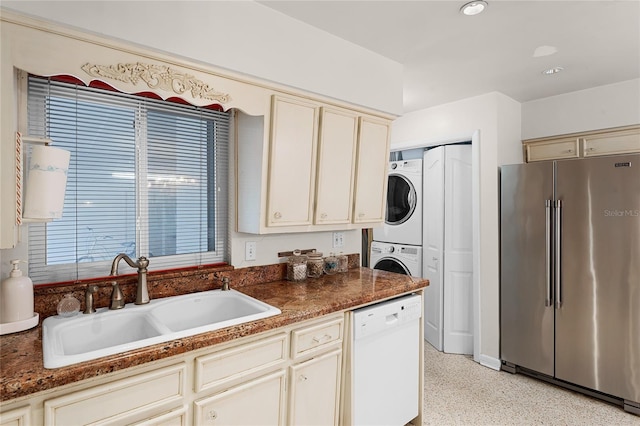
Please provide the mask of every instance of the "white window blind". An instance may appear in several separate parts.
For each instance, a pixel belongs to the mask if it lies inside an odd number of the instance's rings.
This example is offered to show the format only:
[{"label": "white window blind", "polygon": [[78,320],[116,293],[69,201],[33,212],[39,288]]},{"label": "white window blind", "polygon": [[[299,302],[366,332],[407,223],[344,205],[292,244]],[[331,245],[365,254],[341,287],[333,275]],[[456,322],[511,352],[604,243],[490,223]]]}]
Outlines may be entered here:
[{"label": "white window blind", "polygon": [[47,223],[29,225],[29,274],[35,283],[53,282],[108,275],[112,259],[119,253],[125,253],[132,257],[147,256],[150,260],[149,270],[223,262],[227,261],[227,202],[228,148],[230,115],[224,112],[30,76],[28,83],[28,135],[47,137],[53,140],[53,145],[71,151],[71,157],[62,219]]}]

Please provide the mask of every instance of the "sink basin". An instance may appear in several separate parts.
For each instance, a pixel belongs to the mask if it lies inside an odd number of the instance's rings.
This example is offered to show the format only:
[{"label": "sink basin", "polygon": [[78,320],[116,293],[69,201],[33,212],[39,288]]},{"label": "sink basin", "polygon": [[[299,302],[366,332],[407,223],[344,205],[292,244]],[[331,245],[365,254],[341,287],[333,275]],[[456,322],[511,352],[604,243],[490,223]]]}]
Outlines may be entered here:
[{"label": "sink basin", "polygon": [[188,330],[209,331],[210,324],[217,324],[220,328],[238,324],[237,319],[242,318],[244,322],[265,317],[263,313],[274,308],[257,300],[233,291],[218,291],[193,294],[188,297],[176,297],[151,309],[150,313],[152,317],[165,326],[172,332],[178,332]]},{"label": "sink basin", "polygon": [[56,368],[151,345],[273,316],[282,313],[279,309],[234,290],[225,291],[214,290],[204,292],[153,300],[147,305],[127,304],[124,309],[111,311],[106,308],[98,309],[95,314],[79,315],[69,318],[54,316],[46,318],[43,323],[43,351],[45,368]]}]

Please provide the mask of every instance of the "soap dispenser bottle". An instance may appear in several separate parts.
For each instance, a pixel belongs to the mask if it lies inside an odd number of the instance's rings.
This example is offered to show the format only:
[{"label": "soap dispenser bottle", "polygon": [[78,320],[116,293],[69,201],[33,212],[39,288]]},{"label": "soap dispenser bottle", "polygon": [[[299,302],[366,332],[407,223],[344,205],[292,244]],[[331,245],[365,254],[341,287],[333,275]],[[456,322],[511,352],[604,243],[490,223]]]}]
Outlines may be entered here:
[{"label": "soap dispenser bottle", "polygon": [[10,277],[4,280],[0,288],[1,297],[0,298],[0,323],[4,324],[27,320],[34,316],[34,296],[32,280],[28,277],[23,275],[19,267],[20,260],[11,260],[12,268],[10,273]]}]

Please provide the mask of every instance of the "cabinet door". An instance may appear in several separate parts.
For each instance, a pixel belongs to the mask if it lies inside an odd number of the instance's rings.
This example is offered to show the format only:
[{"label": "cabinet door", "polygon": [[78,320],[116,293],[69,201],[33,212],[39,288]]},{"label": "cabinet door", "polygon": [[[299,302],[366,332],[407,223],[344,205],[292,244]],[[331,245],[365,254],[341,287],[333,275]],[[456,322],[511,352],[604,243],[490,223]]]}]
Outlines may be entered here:
[{"label": "cabinet door", "polygon": [[640,152],[640,129],[634,129],[632,130],[608,133],[591,136],[587,136],[583,139],[584,155],[585,157],[605,155],[632,153]]},{"label": "cabinet door", "polygon": [[288,425],[337,425],[339,416],[340,378],[341,370],[341,350],[337,350],[291,367],[290,384],[291,394],[290,396]]},{"label": "cabinet door", "polygon": [[272,100],[268,190],[267,199],[267,226],[311,225],[315,187],[315,174],[318,122],[318,108],[317,104],[297,99],[285,98],[274,96]]},{"label": "cabinet door", "polygon": [[31,410],[29,406],[19,408],[3,412],[0,413],[0,426],[31,426]]},{"label": "cabinet door", "polygon": [[195,402],[194,413],[194,425],[225,425],[229,426],[268,425],[284,425],[284,412],[285,370],[280,370],[275,373],[250,381]]},{"label": "cabinet door", "polygon": [[541,161],[559,159],[577,158],[579,155],[579,138],[568,138],[566,139],[560,139],[547,142],[535,143],[525,145],[526,157],[527,162]]},{"label": "cabinet door", "polygon": [[356,149],[357,125],[357,118],[356,114],[338,109],[322,108],[321,112],[317,170],[316,208],[314,222],[316,224],[339,224],[351,222],[351,210],[354,182],[354,170]]},{"label": "cabinet door", "polygon": [[387,172],[389,157],[389,123],[366,117],[360,117],[356,171],[354,212],[353,223],[377,222],[382,223],[384,219],[387,185]]}]

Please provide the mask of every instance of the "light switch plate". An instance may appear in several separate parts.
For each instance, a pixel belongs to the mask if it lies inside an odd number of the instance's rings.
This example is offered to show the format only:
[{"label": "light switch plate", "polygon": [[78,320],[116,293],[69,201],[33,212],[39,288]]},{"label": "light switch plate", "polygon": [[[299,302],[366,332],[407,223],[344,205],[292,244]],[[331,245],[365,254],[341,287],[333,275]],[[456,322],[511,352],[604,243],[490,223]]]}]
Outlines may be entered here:
[{"label": "light switch plate", "polygon": [[345,236],[344,232],[334,232],[333,235],[333,242],[332,247],[335,248],[339,248],[344,247],[344,244]]}]

